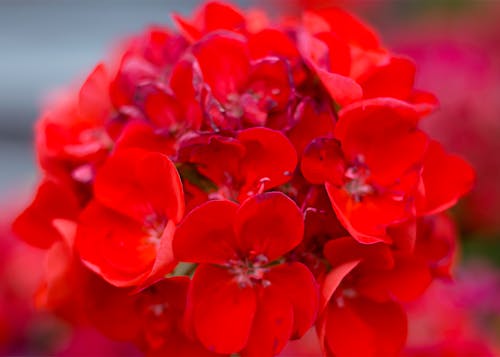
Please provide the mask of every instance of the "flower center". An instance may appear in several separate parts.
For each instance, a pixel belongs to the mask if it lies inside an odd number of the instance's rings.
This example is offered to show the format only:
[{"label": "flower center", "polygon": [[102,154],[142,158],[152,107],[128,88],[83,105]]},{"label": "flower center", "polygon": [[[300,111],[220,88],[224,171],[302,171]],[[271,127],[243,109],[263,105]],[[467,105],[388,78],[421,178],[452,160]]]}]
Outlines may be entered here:
[{"label": "flower center", "polygon": [[358,296],[358,292],[355,290],[351,288],[346,288],[348,289],[343,289],[337,296],[334,300],[339,307],[342,308],[345,306],[345,300],[348,299],[356,298]]},{"label": "flower center", "polygon": [[364,156],[358,155],[355,160],[353,164],[345,170],[345,176],[347,180],[343,188],[348,192],[355,202],[361,202],[364,197],[371,194],[375,193],[375,190],[373,186],[367,182],[370,176],[370,172],[368,168],[364,162]]},{"label": "flower center", "polygon": [[[224,105],[227,115],[239,119],[244,119],[249,124],[253,126],[257,125],[261,126],[265,125],[267,120],[269,111],[273,109],[277,104],[272,97],[261,91],[255,91],[250,89],[242,94],[232,93],[227,96],[225,105]],[[273,89],[273,93],[279,93],[279,89]]]},{"label": "flower center", "polygon": [[226,113],[230,116],[234,118],[242,118],[245,112],[244,108],[240,100],[240,96],[236,93],[232,93],[227,95],[226,102],[224,106]]},{"label": "flower center", "polygon": [[266,266],[268,262],[268,258],[260,253],[253,258],[237,259],[232,259],[227,262],[226,265],[229,271],[234,277],[235,280],[241,288],[252,287],[257,284],[261,284],[264,287],[270,286],[270,282],[263,277],[270,270]]},{"label": "flower center", "polygon": [[143,229],[147,235],[146,240],[150,243],[157,245],[160,241],[168,221],[166,217],[155,213],[153,213],[145,218],[143,225]]}]

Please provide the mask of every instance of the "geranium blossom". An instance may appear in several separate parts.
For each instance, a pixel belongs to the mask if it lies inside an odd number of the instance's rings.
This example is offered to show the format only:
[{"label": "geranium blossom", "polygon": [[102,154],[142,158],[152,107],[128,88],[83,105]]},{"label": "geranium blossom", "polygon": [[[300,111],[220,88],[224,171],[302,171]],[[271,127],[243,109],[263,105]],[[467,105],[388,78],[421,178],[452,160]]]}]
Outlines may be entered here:
[{"label": "geranium blossom", "polygon": [[228,201],[212,201],[200,206],[189,214],[178,229],[174,242],[174,254],[179,260],[201,263],[196,270],[189,295],[188,317],[197,336],[207,348],[222,353],[231,353],[243,350],[244,355],[275,355],[282,349],[289,338],[302,336],[312,325],[317,312],[318,298],[317,286],[313,275],[303,264],[295,262],[287,263],[279,262],[279,258],[299,244],[303,234],[303,222],[301,213],[293,201],[280,193],[266,193],[254,196],[243,202],[240,206]]},{"label": "geranium blossom", "polygon": [[172,270],[176,263],[171,252],[171,247],[175,226],[183,216],[184,204],[180,178],[171,161],[163,154],[143,151],[139,149],[131,149],[117,152],[104,163],[96,178],[94,186],[95,200],[89,203],[79,216],[79,225],[76,237],[76,248],[85,264],[91,269],[116,286],[142,285],[146,280],[153,281]]}]

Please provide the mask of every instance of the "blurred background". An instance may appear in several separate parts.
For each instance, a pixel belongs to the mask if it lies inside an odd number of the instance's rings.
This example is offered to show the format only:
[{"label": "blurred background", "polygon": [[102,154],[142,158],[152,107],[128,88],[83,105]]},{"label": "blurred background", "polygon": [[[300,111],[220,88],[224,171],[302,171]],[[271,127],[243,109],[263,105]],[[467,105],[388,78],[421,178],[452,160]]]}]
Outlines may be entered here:
[{"label": "blurred background", "polygon": [[[478,355],[500,342],[500,280],[498,271],[500,264],[500,25],[500,0],[241,0],[232,2],[243,8],[258,6],[278,17],[298,14],[306,8],[322,7],[334,4],[347,8],[369,22],[378,30],[384,43],[394,52],[410,56],[417,62],[417,87],[435,92],[441,102],[441,109],[423,122],[425,129],[444,144],[448,150],[464,156],[476,167],[478,178],[475,190],[452,212],[458,219],[462,243],[460,264],[457,268],[456,284],[437,283],[420,305],[411,306],[415,328],[411,330],[408,354],[417,355],[422,351],[418,347],[426,344],[434,348],[456,348],[464,353],[469,349]],[[0,348],[0,355],[44,354],[73,355],[89,346],[85,341],[94,340],[98,349],[82,355],[123,355],[123,347],[109,346],[96,335],[88,331],[72,336],[61,327],[61,323],[43,315],[33,315],[31,308],[20,303],[29,299],[37,280],[37,263],[41,258],[38,252],[17,244],[9,234],[8,221],[17,210],[29,201],[37,176],[32,146],[34,124],[43,102],[52,91],[79,81],[91,70],[96,62],[106,58],[117,41],[152,24],[171,24],[169,13],[178,12],[188,16],[201,1],[191,0],[149,0],[140,2],[133,0],[84,1],[56,0],[0,0],[0,237],[0,281],[7,282],[0,289],[0,323],[0,345],[14,345]],[[9,311],[16,300],[22,312]],[[436,321],[420,318],[432,313]],[[49,343],[57,339],[61,342],[55,347]],[[9,318],[17,320],[14,328]]]}]

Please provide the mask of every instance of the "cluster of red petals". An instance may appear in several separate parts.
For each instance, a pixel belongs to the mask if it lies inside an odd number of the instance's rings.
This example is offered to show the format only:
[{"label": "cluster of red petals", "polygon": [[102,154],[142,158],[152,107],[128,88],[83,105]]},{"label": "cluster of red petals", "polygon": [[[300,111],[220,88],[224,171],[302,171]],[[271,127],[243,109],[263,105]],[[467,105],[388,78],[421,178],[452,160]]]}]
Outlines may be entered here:
[{"label": "cluster of red petals", "polygon": [[420,120],[437,106],[433,95],[413,88],[415,66],[409,59],[389,53],[372,30],[356,18],[338,9],[306,12],[301,19],[273,25],[259,10],[245,14],[230,5],[208,2],[191,18],[174,15],[177,31],[156,26],[129,40],[111,65],[99,64],[77,92],[71,90],[47,108],[36,126],[36,147],[42,178],[33,201],[12,225],[19,238],[48,251],[45,277],[35,299],[39,305],[78,324],[90,324],[112,339],[135,342],[147,355],[219,355],[270,356],[279,354],[290,339],[300,338],[315,324],[324,354],[339,356],[387,356],[399,353],[406,340],[406,315],[401,303],[419,297],[435,277],[449,278],[455,257],[455,233],[452,221],[444,212],[472,187],[474,172],[463,159],[447,153],[418,127]]}]

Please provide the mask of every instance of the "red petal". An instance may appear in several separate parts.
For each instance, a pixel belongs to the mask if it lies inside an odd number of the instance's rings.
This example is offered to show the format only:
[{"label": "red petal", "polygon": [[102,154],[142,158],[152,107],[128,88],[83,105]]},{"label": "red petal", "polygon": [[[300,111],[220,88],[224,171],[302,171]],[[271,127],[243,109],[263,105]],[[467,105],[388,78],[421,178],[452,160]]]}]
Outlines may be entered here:
[{"label": "red petal", "polygon": [[109,91],[110,81],[105,65],[101,63],[102,64],[98,64],[82,86],[79,93],[79,111],[82,117],[86,120],[97,125],[102,124],[107,119],[112,109],[111,104]]},{"label": "red petal", "polygon": [[119,341],[129,341],[136,342],[141,332],[141,316],[137,313],[136,304],[137,296],[131,294],[131,289],[118,288],[109,284],[95,275],[90,276],[84,283],[83,295],[85,313],[93,327],[106,336],[111,339]]},{"label": "red petal", "polygon": [[298,116],[298,123],[288,132],[287,136],[293,144],[300,157],[309,143],[315,138],[332,136],[335,124],[335,117],[331,110],[327,108],[322,109],[318,108],[312,100],[305,99],[298,106],[295,115]]},{"label": "red petal", "polygon": [[[313,23],[318,16],[321,19],[328,25],[330,30],[349,43],[366,49],[376,49],[380,47],[380,44],[378,39],[376,33],[362,22],[350,14],[337,8],[328,8],[315,11],[306,12],[305,17],[308,17],[312,20],[307,23]],[[323,31],[328,30],[327,28],[322,28]]]},{"label": "red petal", "polygon": [[236,240],[233,229],[233,225],[238,207],[236,204],[229,201],[209,201],[197,207],[187,215],[181,224],[177,228],[173,243],[174,255],[178,260],[183,261],[202,263],[212,262],[213,263],[225,264],[228,260],[236,258]]},{"label": "red petal", "polygon": [[148,357],[181,356],[192,357],[220,357],[223,355],[205,349],[202,345],[197,342],[194,342],[190,339],[180,333],[176,335],[171,335],[169,339],[164,343],[160,349],[148,350],[145,355]]},{"label": "red petal", "polygon": [[313,184],[322,184],[327,181],[334,184],[339,185],[343,184],[346,163],[344,159],[340,144],[337,140],[330,138],[316,138],[307,146],[303,154],[301,165],[301,171],[306,180]]},{"label": "red petal", "polygon": [[408,99],[408,102],[411,103],[421,116],[427,115],[435,111],[439,106],[439,101],[435,95],[429,92],[422,91],[418,90],[414,90]]},{"label": "red petal", "polygon": [[[153,349],[158,347],[154,344],[168,344],[173,351],[184,346],[187,342],[178,329],[178,325],[185,307],[187,291],[191,280],[187,277],[176,277],[162,280],[149,288],[135,294],[129,289],[117,288],[106,283],[94,275],[85,282],[84,290],[85,312],[93,327],[97,328],[100,332],[114,340],[136,342],[142,349],[147,348]],[[195,345],[191,340],[190,345]]]},{"label": "red petal", "polygon": [[118,73],[111,83],[110,88],[110,93],[112,102],[115,107],[118,108],[129,105],[135,105],[138,83],[150,83],[158,76],[157,69],[153,64],[141,56],[140,57],[132,54],[123,56]]},{"label": "red petal", "polygon": [[335,131],[335,136],[340,140],[345,156],[351,161],[355,161],[355,158],[361,155],[370,171],[373,180],[379,184],[385,186],[395,182],[411,169],[421,162],[428,144],[428,137],[422,132],[415,129],[419,115],[412,106],[398,100],[389,98],[382,99],[378,98],[361,102],[342,110]]},{"label": "red petal", "polygon": [[164,26],[151,25],[145,31],[135,38],[135,44],[133,39],[132,44],[128,50],[150,62],[159,69],[166,69],[168,73],[172,65],[179,60],[186,49],[188,45],[184,38],[183,38]]},{"label": "red petal", "polygon": [[[284,134],[278,131],[260,127],[247,129],[239,132],[237,138],[246,149],[246,153],[241,161],[240,168],[241,176],[245,181],[245,185],[241,190],[241,195],[240,199],[243,199],[259,190],[271,188],[283,184],[290,180],[292,174],[295,170],[297,163],[297,155],[293,146]],[[261,184],[264,186],[260,189]]]},{"label": "red petal", "polygon": [[394,246],[395,250],[410,254],[413,254],[417,238],[417,223],[415,217],[412,217],[406,221],[396,225],[388,227],[388,233],[394,242]]},{"label": "red petal", "polygon": [[188,39],[192,41],[196,41],[203,35],[210,32],[223,29],[236,31],[245,29],[245,19],[241,13],[235,8],[229,5],[213,1],[207,3],[197,10],[193,20],[192,21],[184,19],[178,15],[174,15],[173,20]]},{"label": "red petal", "polygon": [[333,295],[345,277],[359,264],[360,260],[354,260],[338,265],[334,266],[330,272],[326,276],[322,284],[321,293],[321,301],[319,310],[320,312],[324,310]]},{"label": "red petal", "polygon": [[180,124],[181,126],[181,118],[184,119],[177,101],[175,97],[161,90],[156,90],[146,96],[144,104],[144,110],[150,121],[157,127],[165,129],[171,132],[175,132]]},{"label": "red petal", "polygon": [[176,223],[180,221],[184,214],[184,201],[181,181],[174,164],[165,155],[157,153],[148,153],[144,155],[137,168],[139,174],[138,179],[145,189],[142,194],[150,200],[150,204],[158,211],[166,213],[167,217]]},{"label": "red petal", "polygon": [[339,220],[349,233],[357,240],[361,243],[369,244],[384,241],[389,243],[390,239],[386,230],[389,225],[396,224],[410,217],[412,213],[412,206],[407,202],[403,200],[395,200],[389,194],[367,196],[360,202],[356,202],[344,189],[340,189],[327,182],[326,187],[333,208]]},{"label": "red petal", "polygon": [[304,224],[302,213],[294,202],[289,198],[280,192],[270,192],[257,195],[250,198],[243,202],[237,213],[235,224],[235,230],[239,244],[240,251],[246,256],[254,254],[258,255],[262,254],[266,256],[270,262],[278,258],[292,249],[299,244],[303,237]]},{"label": "red petal", "polygon": [[186,59],[182,59],[176,63],[172,70],[171,76],[169,80],[169,85],[172,90],[175,94],[176,98],[180,99],[181,103],[184,105],[193,100],[196,94],[193,85],[193,62]]},{"label": "red petal", "polygon": [[174,223],[170,220],[165,228],[157,247],[156,257],[152,268],[146,277],[137,288],[136,292],[156,282],[174,269],[177,262],[174,256],[173,249],[173,241],[175,229]]},{"label": "red petal", "polygon": [[292,333],[294,318],[294,313],[291,303],[285,299],[286,295],[283,295],[271,286],[263,289],[262,295],[259,298],[258,305],[249,339],[246,347],[241,353],[242,357],[250,357],[273,356],[277,355],[283,348],[289,340]]},{"label": "red petal", "polygon": [[291,60],[301,57],[293,41],[283,32],[279,30],[270,28],[267,28],[257,33],[250,35],[249,38],[248,43],[251,55],[253,59],[257,59],[272,56],[282,57]]},{"label": "red petal", "polygon": [[191,291],[188,299],[191,300],[193,310],[192,315],[196,335],[202,344],[208,349],[215,352],[229,354],[239,352],[246,346],[251,330],[256,310],[256,297],[254,289],[250,287],[240,288],[226,268],[202,264],[197,268],[193,278]]},{"label": "red petal", "polygon": [[116,151],[128,148],[140,148],[149,151],[153,151],[165,154],[166,155],[174,155],[176,152],[176,142],[175,138],[169,135],[165,135],[163,132],[159,132],[149,125],[141,121],[129,121],[116,141],[115,146]]},{"label": "red petal", "polygon": [[319,67],[314,67],[315,70],[323,85],[335,102],[341,106],[345,106],[354,102],[362,99],[363,95],[361,86],[353,79],[336,73],[329,72]]},{"label": "red petal", "polygon": [[139,149],[125,149],[116,152],[105,162],[97,173],[94,185],[95,197],[106,206],[137,220],[142,223],[149,215],[162,215],[176,223],[182,218],[184,211],[184,201],[180,177],[174,165],[165,155],[155,152],[149,152]]},{"label": "red petal", "polygon": [[82,307],[81,287],[84,280],[89,275],[96,276],[82,266],[69,241],[61,240],[52,245],[46,252],[43,270],[44,274],[41,283],[34,296],[34,303],[36,307],[48,310],[69,321],[76,323],[82,321],[82,316],[81,305]]},{"label": "red petal", "polygon": [[410,301],[420,297],[432,281],[432,276],[430,270],[425,261],[416,257],[399,254],[395,254],[395,265],[393,269],[387,271],[371,272],[368,271],[361,276],[357,282],[357,288],[363,295],[379,301],[385,301],[392,298],[396,298],[400,301]]},{"label": "red petal", "polygon": [[[205,141],[200,143],[194,142],[192,144],[188,143],[185,147],[181,148],[179,156],[184,153],[188,155],[185,161],[195,164],[199,173],[212,181],[215,185],[222,186],[233,184],[238,186],[240,179],[240,168],[241,162],[245,154],[245,148],[237,139],[214,135],[207,138],[208,140],[202,137],[196,138]],[[213,162],[224,162],[224,165],[214,165]],[[236,179],[235,183],[230,181]]]},{"label": "red petal", "polygon": [[[90,203],[81,215],[76,238],[76,246],[81,258],[89,268],[101,276],[111,284],[117,286],[129,286],[143,284],[146,279],[155,278],[151,274],[158,275],[167,274],[175,265],[170,245],[173,232],[173,223],[169,221],[162,237],[150,237],[141,224],[117,213],[97,203]],[[160,238],[160,242],[155,240]]]},{"label": "red petal", "polygon": [[172,70],[172,71],[169,83],[170,87],[175,95],[175,97],[183,109],[184,113],[183,112],[184,127],[196,130],[200,128],[202,120],[202,111],[199,104],[196,100],[196,96],[195,89],[193,85],[193,62],[186,59],[184,59],[177,62]]},{"label": "red petal", "polygon": [[351,59],[350,49],[346,42],[334,33],[330,32],[323,32],[316,35],[316,37],[325,43],[328,54],[327,69],[332,72],[345,76],[349,76],[350,73]]},{"label": "red petal", "polygon": [[406,314],[399,304],[393,302],[379,303],[363,298],[356,298],[352,299],[344,299],[343,307],[335,304],[330,304],[327,311],[326,332],[326,343],[332,354],[339,357],[350,356],[377,357],[382,356],[397,356],[405,344],[407,333],[407,323]]},{"label": "red petal", "polygon": [[385,270],[393,268],[394,264],[394,258],[390,246],[380,243],[372,244],[368,245],[359,243],[351,237],[344,237],[331,240],[324,246],[324,253],[325,257],[332,266],[334,268],[339,265],[349,263],[347,262],[359,261],[360,268],[368,270]]},{"label": "red petal", "polygon": [[444,278],[451,278],[451,269],[456,262],[457,248],[457,235],[455,223],[447,214],[442,213],[434,216],[427,216],[419,218],[417,228],[418,236],[415,249],[415,255],[423,258],[428,262],[432,270],[433,275]]},{"label": "red petal", "polygon": [[62,239],[61,235],[54,225],[54,220],[61,219],[76,220],[79,210],[77,200],[73,193],[64,186],[48,180],[44,180],[39,186],[33,201],[15,220],[12,227],[14,234],[29,244],[43,249],[47,249],[56,241]]},{"label": "red petal", "polygon": [[148,288],[141,291],[134,295],[135,299],[134,313],[138,314],[141,319],[141,327],[139,345],[142,350],[152,350],[160,348],[162,346],[167,346],[173,351],[178,350],[189,349],[187,345],[196,346],[198,350],[202,350],[200,345],[188,340],[183,334],[181,326],[186,303],[188,288],[190,285],[190,278],[183,276],[167,278],[162,279]]},{"label": "red petal", "polygon": [[[286,114],[294,95],[293,90],[293,83],[291,79],[290,64],[284,59],[273,57],[267,57],[252,63],[252,67],[249,76],[249,80],[245,87],[245,92],[240,101],[244,108],[244,119],[248,126],[258,126],[266,124],[269,128],[281,128],[288,124],[288,118],[284,118],[285,124],[277,120],[278,114]],[[262,98],[255,103],[251,93],[261,93]]]},{"label": "red petal", "polygon": [[205,38],[193,46],[193,53],[199,65],[204,81],[211,89],[213,93],[219,102],[224,103],[228,100],[228,96],[238,94],[247,80],[250,70],[250,63],[248,49],[243,39],[235,34],[224,33],[210,36]]},{"label": "red petal", "polygon": [[375,118],[382,118],[387,114],[390,118],[390,122],[396,122],[392,125],[397,129],[406,130],[415,128],[420,117],[411,104],[392,98],[374,98],[361,101],[341,110],[339,120],[343,118],[346,119],[341,125],[337,125],[335,135],[341,140],[348,136],[353,135],[349,132],[356,129],[357,124],[367,121],[367,118],[372,118],[374,127],[378,122]]},{"label": "red petal", "polygon": [[302,21],[304,25],[308,32],[315,34],[323,32],[327,32],[331,31],[330,26],[326,19],[321,16],[315,12],[311,11],[306,11],[302,17]]},{"label": "red petal", "polygon": [[432,141],[425,156],[423,172],[422,173],[423,191],[417,201],[418,214],[422,215],[441,212],[453,206],[458,200],[462,196],[472,189],[475,179],[475,173],[472,167],[463,159],[455,155],[447,154],[439,143]]},{"label": "red petal", "polygon": [[277,265],[271,268],[269,272],[264,277],[270,281],[272,287],[278,291],[281,296],[282,302],[289,301],[293,308],[293,332],[290,336],[294,339],[299,338],[305,334],[313,325],[317,315],[319,302],[319,297],[318,286],[314,277],[310,270],[303,264],[295,262]]},{"label": "red petal", "polygon": [[178,14],[173,14],[172,17],[173,22],[174,22],[179,29],[181,34],[188,39],[188,40],[192,42],[196,41],[202,36],[201,29],[197,28],[197,26],[191,23]]},{"label": "red petal", "polygon": [[206,4],[203,10],[204,12],[204,31],[208,33],[220,29],[233,30],[243,30],[245,27],[245,19],[241,12],[233,6],[226,4],[213,1]]},{"label": "red petal", "polygon": [[358,79],[358,82],[362,85],[364,98],[386,97],[390,97],[403,100],[407,100],[412,92],[415,78],[415,65],[411,60],[404,58],[392,57],[388,63],[377,68],[374,73],[370,73],[367,77]]}]

